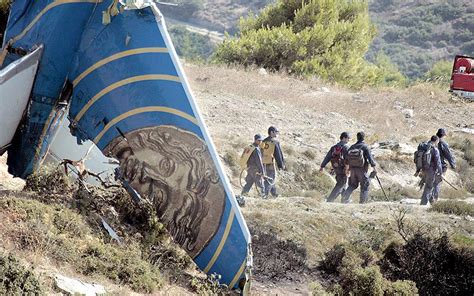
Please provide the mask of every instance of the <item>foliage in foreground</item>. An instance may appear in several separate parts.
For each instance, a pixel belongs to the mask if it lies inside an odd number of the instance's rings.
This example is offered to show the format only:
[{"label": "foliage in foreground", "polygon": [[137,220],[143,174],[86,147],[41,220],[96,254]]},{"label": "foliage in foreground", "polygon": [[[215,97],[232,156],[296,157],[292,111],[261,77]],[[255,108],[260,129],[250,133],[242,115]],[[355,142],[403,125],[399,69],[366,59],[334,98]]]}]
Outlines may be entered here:
[{"label": "foliage in foreground", "polygon": [[321,262],[320,267],[323,272],[333,278],[335,283],[330,285],[327,290],[332,293],[338,295],[417,295],[417,289],[414,282],[408,281],[399,281],[397,280],[391,281],[385,278],[376,262],[376,256],[372,250],[364,247],[346,244],[341,244],[334,247],[326,253],[325,259]]},{"label": "foliage in foreground", "polygon": [[27,269],[12,255],[2,255],[0,258],[0,295],[44,295],[44,292],[38,280],[32,271]]},{"label": "foliage in foreground", "polygon": [[474,249],[470,248],[463,248],[455,246],[446,235],[436,238],[431,237],[418,233],[412,237],[404,244],[399,244],[393,243],[385,250],[383,258],[380,263],[381,268],[385,276],[392,280],[410,280],[415,282],[421,295],[469,295],[474,289]]},{"label": "foliage in foreground", "polygon": [[29,251],[44,255],[58,262],[66,262],[75,267],[77,271],[85,275],[100,275],[108,278],[118,284],[128,285],[136,291],[151,292],[160,287],[163,281],[158,269],[142,259],[142,252],[137,244],[129,244],[125,246],[119,246],[105,242],[104,240],[95,236],[87,224],[81,216],[62,206],[49,206],[37,201],[9,198],[0,200],[0,207],[5,210],[11,218],[4,221],[5,225],[11,225],[7,234],[14,242],[18,249]]},{"label": "foliage in foreground", "polygon": [[215,55],[215,60],[224,64],[257,65],[273,71],[285,70],[296,75],[311,76],[316,76],[338,82],[351,87],[361,87],[365,85],[398,84],[404,84],[404,76],[392,74],[399,72],[394,68],[387,67],[387,59],[380,58],[383,67],[379,67],[364,60],[364,56],[376,33],[375,27],[370,20],[367,1],[362,0],[350,1],[331,0],[327,1],[318,0],[308,1],[301,0],[285,1],[280,0],[276,3],[265,8],[259,16],[251,16],[241,21],[239,38],[228,37],[217,49]]}]

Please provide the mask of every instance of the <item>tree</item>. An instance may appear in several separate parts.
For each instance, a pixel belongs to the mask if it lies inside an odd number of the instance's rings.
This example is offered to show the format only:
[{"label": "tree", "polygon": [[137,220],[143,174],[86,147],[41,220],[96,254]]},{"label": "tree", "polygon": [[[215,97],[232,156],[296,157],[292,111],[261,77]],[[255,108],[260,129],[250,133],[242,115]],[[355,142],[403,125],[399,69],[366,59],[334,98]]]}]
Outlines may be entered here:
[{"label": "tree", "polygon": [[223,43],[217,48],[214,59],[218,62],[229,64],[256,65],[275,71],[283,70],[296,75],[307,76],[314,75],[353,87],[357,87],[380,84],[382,80],[377,76],[381,73],[376,65],[371,64],[364,60],[364,56],[376,34],[376,30],[369,17],[367,0],[279,0],[275,4],[267,6],[258,17],[253,15],[240,21],[240,35],[236,37],[227,36]]}]

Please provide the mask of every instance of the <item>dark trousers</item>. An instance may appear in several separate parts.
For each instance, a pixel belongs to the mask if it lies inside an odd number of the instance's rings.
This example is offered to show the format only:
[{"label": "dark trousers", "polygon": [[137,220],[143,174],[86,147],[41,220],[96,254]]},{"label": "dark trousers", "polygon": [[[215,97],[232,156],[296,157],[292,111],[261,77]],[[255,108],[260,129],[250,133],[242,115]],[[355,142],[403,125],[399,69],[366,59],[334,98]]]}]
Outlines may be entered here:
[{"label": "dark trousers", "polygon": [[368,202],[368,194],[369,190],[370,182],[369,176],[365,168],[350,168],[351,172],[349,180],[349,184],[348,189],[344,191],[342,203],[349,203],[352,192],[360,186],[360,198],[359,202],[362,204]]},{"label": "dark trousers", "polygon": [[[435,171],[430,169],[431,170],[425,170],[423,175],[424,181],[424,188],[421,200],[421,205],[427,205],[428,202],[432,203],[433,201],[435,185],[436,180],[438,179]],[[440,176],[439,179],[441,179]]]},{"label": "dark trousers", "polygon": [[276,197],[277,195],[275,180],[276,174],[276,170],[274,164],[265,164],[266,176],[272,179],[270,181],[266,179],[265,180],[265,190],[264,192],[267,197],[270,192],[272,196]]},{"label": "dark trousers", "polygon": [[[442,175],[437,175],[436,177],[435,175],[434,187],[432,195],[432,201],[429,202],[435,202],[438,200],[441,189],[441,185],[443,180],[442,177]],[[443,174],[445,174],[447,170],[447,167],[443,167]]]},{"label": "dark trousers", "polygon": [[248,168],[247,172],[247,176],[245,178],[246,183],[243,188],[241,194],[242,195],[248,193],[253,185],[255,183],[259,190],[259,194],[262,194],[264,191],[264,185],[262,179],[262,175],[257,173],[259,173],[257,169],[253,168]]},{"label": "dark trousers", "polygon": [[337,173],[336,176],[336,184],[335,186],[327,198],[327,202],[333,202],[341,193],[342,195],[346,187],[348,178],[347,178],[346,174],[342,172],[343,173]]}]

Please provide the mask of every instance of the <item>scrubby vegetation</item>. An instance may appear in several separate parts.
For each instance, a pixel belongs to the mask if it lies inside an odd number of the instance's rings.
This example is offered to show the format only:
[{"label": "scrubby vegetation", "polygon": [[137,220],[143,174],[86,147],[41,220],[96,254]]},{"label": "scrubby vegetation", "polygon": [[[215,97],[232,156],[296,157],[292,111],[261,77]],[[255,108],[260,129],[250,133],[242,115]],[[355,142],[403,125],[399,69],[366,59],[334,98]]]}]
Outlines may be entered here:
[{"label": "scrubby vegetation", "polygon": [[19,262],[13,255],[0,255],[0,295],[45,295],[44,291],[39,281],[33,271],[35,270],[28,269]]},{"label": "scrubby vegetation", "polygon": [[[293,74],[307,76],[316,76],[338,82],[351,87],[360,87],[364,85],[377,85],[385,83],[399,83],[397,75],[392,75],[390,71],[396,69],[388,67],[380,68],[365,61],[364,56],[376,33],[375,27],[370,20],[368,13],[368,5],[366,1],[303,1],[279,1],[275,4],[267,6],[258,16],[250,16],[240,22],[240,34],[238,38],[229,37],[216,49],[215,60],[222,63],[248,66],[256,65],[275,71],[285,70]],[[390,62],[386,58],[384,63]]]},{"label": "scrubby vegetation", "polygon": [[434,0],[421,2],[421,1],[385,0],[381,1],[371,1],[370,6],[371,15],[379,30],[379,34],[372,45],[369,52],[369,59],[374,61],[377,54],[381,51],[390,56],[392,60],[405,75],[412,79],[421,77],[431,69],[436,69],[433,65],[438,61],[447,60],[451,63],[455,54],[472,54],[474,50],[474,42],[471,35],[474,30],[474,13],[471,0],[463,0],[450,2]]},{"label": "scrubby vegetation", "polygon": [[306,250],[291,240],[285,240],[279,239],[275,233],[265,232],[255,227],[250,229],[253,236],[253,243],[254,265],[255,263],[254,273],[257,278],[272,279],[292,279],[295,274],[308,271]]},{"label": "scrubby vegetation", "polygon": [[389,246],[384,252],[384,256],[380,263],[381,268],[384,274],[391,280],[410,280],[415,282],[418,288],[420,295],[469,295],[474,289],[474,249],[470,248],[460,248],[453,245],[449,238],[445,235],[438,237],[431,237],[418,233],[407,240],[405,244],[399,244],[395,243]]},{"label": "scrubby vegetation", "polygon": [[375,253],[370,249],[353,245],[344,244],[336,246],[326,253],[325,259],[321,262],[320,269],[333,280],[327,289],[331,292],[337,295],[417,295],[417,289],[414,282],[408,281],[391,281],[385,278],[377,264],[377,258]]},{"label": "scrubby vegetation", "polygon": [[472,204],[462,201],[453,200],[450,200],[446,201],[441,201],[437,202],[431,206],[430,211],[434,211],[447,214],[452,214],[460,216],[468,216],[466,215],[474,216],[474,204]]},{"label": "scrubby vegetation", "polygon": [[210,57],[213,52],[215,45],[213,44],[208,36],[204,36],[197,33],[191,32],[186,29],[186,27],[178,25],[173,25],[169,27],[169,32],[174,44],[178,55],[186,59],[186,60],[198,62],[201,61],[206,61]]},{"label": "scrubby vegetation", "polygon": [[[446,234],[435,235],[419,226],[409,230],[403,215],[397,218],[398,232],[402,235],[403,241],[392,241],[389,245],[382,248],[372,242],[389,242],[388,238],[357,242],[338,244],[326,253],[319,266],[326,280],[324,287],[320,285],[314,285],[316,291],[328,291],[336,295],[414,295],[418,293],[422,295],[467,295],[473,288],[474,249],[470,247],[457,247]],[[375,238],[380,237],[378,233],[367,233],[369,237]]]},{"label": "scrubby vegetation", "polygon": [[0,201],[2,209],[13,219],[8,219],[4,223],[14,223],[7,235],[14,239],[15,246],[20,250],[28,250],[51,258],[59,262],[67,262],[75,267],[77,271],[85,275],[101,275],[118,284],[129,285],[132,289],[149,293],[160,287],[163,282],[158,269],[145,261],[142,257],[142,251],[138,244],[128,244],[124,247],[107,243],[107,239],[95,237],[82,217],[70,210],[61,206],[51,207],[34,200],[4,199]]},{"label": "scrubby vegetation", "polygon": [[[184,278],[186,288],[193,289],[193,284],[206,283],[206,278],[183,277],[184,271],[192,267],[192,261],[182,249],[172,243],[162,224],[158,222],[153,207],[145,202],[140,204],[132,201],[130,196],[121,188],[102,189],[91,186],[87,189],[70,181],[61,169],[50,168],[29,177],[26,183],[23,198],[7,197],[0,199],[1,216],[3,217],[1,239],[10,241],[15,251],[32,253],[51,259],[54,263],[71,265],[75,271],[86,276],[105,278],[118,285],[124,285],[138,292],[151,293],[160,289],[167,280],[175,281],[177,277]],[[119,239],[112,237],[103,226],[104,220],[114,229]]]}]

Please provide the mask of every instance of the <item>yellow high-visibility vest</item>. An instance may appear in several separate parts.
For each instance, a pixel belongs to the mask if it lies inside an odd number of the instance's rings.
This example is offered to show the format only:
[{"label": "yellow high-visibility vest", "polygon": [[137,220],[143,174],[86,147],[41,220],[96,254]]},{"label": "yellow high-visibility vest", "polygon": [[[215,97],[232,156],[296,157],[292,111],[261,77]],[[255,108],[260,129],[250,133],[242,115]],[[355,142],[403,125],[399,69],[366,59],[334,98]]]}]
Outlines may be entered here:
[{"label": "yellow high-visibility vest", "polygon": [[275,143],[271,140],[269,141],[265,141],[261,143],[262,156],[262,160],[263,164],[273,164],[274,162]]},{"label": "yellow high-visibility vest", "polygon": [[239,164],[243,170],[244,169],[248,167],[247,163],[251,155],[255,149],[256,148],[254,145],[250,145],[245,148],[239,160]]}]

